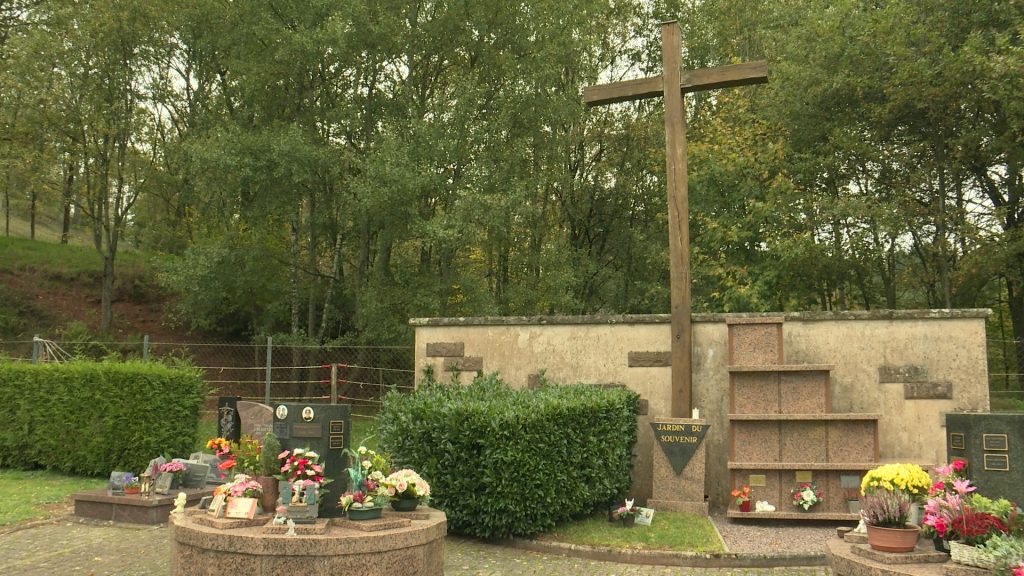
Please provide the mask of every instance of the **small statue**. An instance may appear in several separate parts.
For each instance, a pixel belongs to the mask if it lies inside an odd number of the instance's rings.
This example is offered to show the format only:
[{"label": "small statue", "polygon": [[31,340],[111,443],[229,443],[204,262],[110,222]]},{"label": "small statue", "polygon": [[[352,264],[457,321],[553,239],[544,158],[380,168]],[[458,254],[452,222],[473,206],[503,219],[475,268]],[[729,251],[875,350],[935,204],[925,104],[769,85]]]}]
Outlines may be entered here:
[{"label": "small statue", "polygon": [[288,525],[288,530],[285,535],[288,536],[297,536],[295,529],[295,522],[290,518],[286,521],[287,527]]},{"label": "small statue", "polygon": [[172,512],[172,514],[180,515],[184,513],[184,509],[186,505],[187,501],[187,496],[185,492],[179,492],[177,496],[174,501],[175,508]]},{"label": "small statue", "polygon": [[767,501],[762,501],[758,500],[755,504],[755,512],[773,512],[777,509]]},{"label": "small statue", "polygon": [[852,532],[856,533],[865,534],[867,532],[866,528],[866,524],[863,518],[859,522],[857,526]]}]

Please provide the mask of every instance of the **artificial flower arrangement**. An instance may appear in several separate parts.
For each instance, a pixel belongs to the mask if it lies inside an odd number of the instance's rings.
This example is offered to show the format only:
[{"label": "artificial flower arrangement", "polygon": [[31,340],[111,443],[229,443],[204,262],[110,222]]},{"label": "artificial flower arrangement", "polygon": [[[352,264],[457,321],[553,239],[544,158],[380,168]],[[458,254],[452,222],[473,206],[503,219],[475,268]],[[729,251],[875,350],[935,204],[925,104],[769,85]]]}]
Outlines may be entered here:
[{"label": "artificial flower arrangement", "polygon": [[889,492],[902,491],[909,495],[913,501],[924,501],[932,485],[931,477],[921,467],[915,464],[886,464],[868,471],[861,480],[861,494],[865,495],[875,491],[883,490]]},{"label": "artificial flower arrangement", "polygon": [[186,470],[186,465],[179,461],[172,461],[160,465],[158,469],[158,473],[167,473],[173,475],[176,480],[180,483],[184,478]]},{"label": "artificial flower arrangement", "polygon": [[324,467],[319,461],[319,454],[307,448],[298,448],[292,451],[286,450],[278,454],[278,461],[285,460],[280,469],[280,474],[276,475],[278,479],[287,481],[294,484],[296,481],[311,482],[319,486],[324,486],[332,480],[324,476]]},{"label": "artificial flower arrangement", "polygon": [[236,474],[230,482],[219,486],[214,491],[215,495],[223,494],[228,498],[258,498],[263,494],[263,489],[261,484],[246,474]]},{"label": "artificial flower arrangement", "polygon": [[397,499],[416,500],[423,503],[428,502],[430,495],[430,487],[428,483],[417,474],[414,470],[408,469],[401,469],[390,474],[381,482],[387,491],[389,497]]},{"label": "artificial flower arrangement", "polygon": [[250,476],[257,474],[262,468],[260,463],[262,448],[258,441],[249,436],[243,436],[239,442],[231,441],[224,438],[215,438],[208,441],[206,447],[214,452],[222,460],[218,465],[218,469],[224,472],[230,471],[236,474],[243,474]]},{"label": "artificial flower arrangement", "polygon": [[209,440],[206,444],[206,448],[212,451],[219,457],[229,456],[232,450],[231,441],[221,437],[217,437]]},{"label": "artificial flower arrangement", "polygon": [[797,507],[803,508],[805,511],[825,500],[824,499],[823,492],[818,488],[814,482],[799,483],[797,487],[791,490],[791,495],[792,503]]},{"label": "artificial flower arrangement", "polygon": [[740,488],[733,489],[731,492],[731,496],[735,499],[735,504],[740,505],[751,500],[751,488],[747,485],[745,485]]},{"label": "artificial flower arrangement", "polygon": [[350,490],[342,495],[339,500],[339,504],[345,511],[354,510],[383,508],[389,501],[390,497],[388,487],[384,484],[386,472],[390,472],[390,462],[387,456],[379,453],[360,445],[356,451],[346,449],[342,452],[352,459],[352,465],[347,470],[351,484]]},{"label": "artificial flower arrangement", "polygon": [[613,520],[619,520],[630,517],[634,517],[638,511],[638,507],[634,506],[635,499],[626,499],[624,505],[614,510],[612,513]]}]

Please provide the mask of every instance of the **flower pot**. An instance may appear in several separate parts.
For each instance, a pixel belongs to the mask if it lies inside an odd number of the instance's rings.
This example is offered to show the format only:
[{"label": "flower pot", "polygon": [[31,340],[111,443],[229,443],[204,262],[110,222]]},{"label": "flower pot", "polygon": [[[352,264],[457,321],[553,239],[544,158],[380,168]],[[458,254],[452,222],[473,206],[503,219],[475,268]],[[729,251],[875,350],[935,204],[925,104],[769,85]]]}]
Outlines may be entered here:
[{"label": "flower pot", "polygon": [[350,520],[357,521],[376,519],[381,518],[383,507],[357,508],[350,507],[347,511],[347,515]]},{"label": "flower pot", "polygon": [[621,519],[623,527],[629,528],[635,526],[635,515],[631,514],[625,514]]},{"label": "flower pot", "polygon": [[951,551],[950,543],[944,539],[936,535],[932,539],[935,550],[949,555]]},{"label": "flower pot", "polygon": [[255,478],[262,488],[262,494],[259,500],[263,510],[267,512],[271,512],[276,510],[279,497],[279,480],[271,476],[260,476]]},{"label": "flower pot", "polygon": [[395,511],[406,512],[414,511],[419,506],[419,500],[415,498],[400,498],[398,499],[391,500],[391,506]]},{"label": "flower pot", "polygon": [[750,512],[751,508],[751,501],[747,500],[748,501],[741,502],[738,506],[739,511],[742,512]]},{"label": "flower pot", "polygon": [[875,526],[868,524],[867,529],[868,544],[871,548],[878,551],[904,553],[913,551],[916,547],[920,534],[920,527],[908,523],[905,528],[891,528]]},{"label": "flower pot", "polygon": [[141,488],[138,486],[131,487],[125,486],[124,491],[125,495],[136,495],[140,494]]}]

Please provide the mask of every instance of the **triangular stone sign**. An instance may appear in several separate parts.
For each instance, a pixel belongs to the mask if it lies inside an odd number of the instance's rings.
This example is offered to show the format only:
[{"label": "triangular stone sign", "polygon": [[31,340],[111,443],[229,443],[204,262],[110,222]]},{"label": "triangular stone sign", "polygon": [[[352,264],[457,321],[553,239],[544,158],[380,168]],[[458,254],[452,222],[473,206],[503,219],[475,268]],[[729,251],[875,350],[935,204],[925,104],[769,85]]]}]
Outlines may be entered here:
[{"label": "triangular stone sign", "polygon": [[710,425],[695,423],[655,422],[650,422],[655,438],[661,447],[677,475],[683,471],[702,442]]}]

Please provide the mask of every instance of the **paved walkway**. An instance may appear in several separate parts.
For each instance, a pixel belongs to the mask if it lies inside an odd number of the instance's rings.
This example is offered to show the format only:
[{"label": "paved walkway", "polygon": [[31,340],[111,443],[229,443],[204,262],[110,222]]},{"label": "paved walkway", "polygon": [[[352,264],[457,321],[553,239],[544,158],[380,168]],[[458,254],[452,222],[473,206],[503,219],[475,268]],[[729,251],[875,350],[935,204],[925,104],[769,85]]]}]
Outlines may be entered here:
[{"label": "paved walkway", "polygon": [[[68,518],[0,534],[0,574],[15,574],[29,576],[60,576],[67,575],[90,576],[169,576],[169,530],[165,527],[143,527],[123,524],[95,523]],[[631,565],[594,561],[535,553],[450,536],[445,543],[445,575],[450,576],[577,576],[590,575],[601,576],[694,575],[698,574],[727,575],[830,576],[828,567],[757,569],[713,569]]]}]

